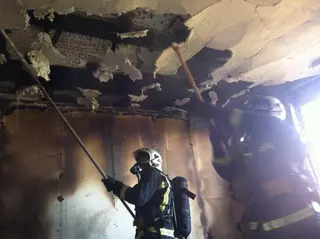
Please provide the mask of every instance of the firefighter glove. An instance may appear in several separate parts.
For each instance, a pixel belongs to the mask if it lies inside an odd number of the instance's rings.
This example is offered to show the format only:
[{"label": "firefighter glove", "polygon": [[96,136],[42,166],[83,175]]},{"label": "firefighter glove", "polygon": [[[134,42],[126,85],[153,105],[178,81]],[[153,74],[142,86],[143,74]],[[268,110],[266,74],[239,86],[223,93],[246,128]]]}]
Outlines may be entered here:
[{"label": "firefighter glove", "polygon": [[110,177],[106,178],[108,179],[102,179],[102,181],[104,184],[108,192],[109,192],[113,191],[117,182],[117,181]]}]

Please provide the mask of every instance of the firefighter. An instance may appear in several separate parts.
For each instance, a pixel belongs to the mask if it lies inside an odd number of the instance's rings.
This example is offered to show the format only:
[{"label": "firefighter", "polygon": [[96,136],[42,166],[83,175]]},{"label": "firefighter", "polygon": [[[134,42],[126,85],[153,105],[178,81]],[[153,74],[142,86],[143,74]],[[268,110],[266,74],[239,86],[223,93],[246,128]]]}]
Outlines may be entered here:
[{"label": "firefighter", "polygon": [[220,150],[217,138],[212,140],[214,148],[219,154],[214,163],[214,167],[219,174],[230,183],[233,197],[244,205],[245,211],[242,219],[237,228],[242,232],[245,238],[277,239],[282,238],[320,238],[320,209],[317,187],[306,161],[308,155],[306,147],[297,131],[286,122],[286,111],[284,106],[277,98],[265,96],[256,96],[248,99],[243,109],[236,109],[228,110],[209,105],[202,105],[201,111],[204,115],[212,117],[221,122],[227,123],[232,129],[233,134],[228,143],[228,151]]},{"label": "firefighter", "polygon": [[153,239],[165,239],[174,238],[174,233],[172,195],[171,185],[170,181],[162,171],[162,158],[159,152],[150,148],[142,148],[135,151],[133,155],[136,162],[134,166],[129,171],[138,177],[138,182],[134,187],[130,187],[122,183],[111,178],[102,181],[109,192],[111,191],[116,195],[127,202],[135,205],[136,217],[133,225],[136,226],[136,232],[135,239]]}]

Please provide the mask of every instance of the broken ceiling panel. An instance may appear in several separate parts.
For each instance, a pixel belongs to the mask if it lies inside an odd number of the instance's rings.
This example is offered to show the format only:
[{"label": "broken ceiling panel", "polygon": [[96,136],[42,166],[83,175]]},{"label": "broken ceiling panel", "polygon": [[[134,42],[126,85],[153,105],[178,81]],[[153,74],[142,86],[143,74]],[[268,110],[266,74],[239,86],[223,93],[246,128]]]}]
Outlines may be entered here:
[{"label": "broken ceiling panel", "polygon": [[156,51],[156,50],[151,51],[150,49],[142,47],[140,47],[138,52],[137,55],[138,58],[142,63],[139,68],[142,72],[150,73],[151,74],[154,72],[155,68],[155,63],[157,59],[161,53],[160,51]]},{"label": "broken ceiling panel", "polygon": [[[258,17],[255,13],[255,7],[251,4],[249,4],[242,0],[236,0],[231,2],[227,1],[222,1],[207,8],[191,18],[184,24],[193,30],[193,34],[189,41],[182,44],[181,43],[180,50],[184,59],[187,60],[191,58],[196,54],[222,31],[241,22],[250,22]],[[174,51],[170,48],[167,48],[162,54],[156,62],[157,73],[165,75],[175,74],[180,63]]]},{"label": "broken ceiling panel", "polygon": [[[8,34],[15,45],[20,52],[24,55],[31,51],[37,52],[41,51],[43,56],[40,58],[46,57],[48,62],[53,65],[66,65],[66,58],[58,50],[53,47],[50,36],[46,33],[41,32],[40,30],[34,27],[30,26],[23,30],[15,30]],[[10,59],[18,59],[18,56],[9,44],[7,44],[7,50],[10,55]]]},{"label": "broken ceiling panel", "polygon": [[120,44],[122,45],[118,45],[115,50],[115,53],[123,57],[123,58],[130,59],[131,64],[137,68],[140,69],[141,64],[143,64],[142,60],[138,57],[138,53],[142,47],[131,45],[124,45]]},{"label": "broken ceiling panel", "polygon": [[124,45],[120,44],[122,45],[118,45],[115,51],[117,54],[125,58],[129,59],[133,66],[134,66],[142,72],[152,74],[155,68],[155,63],[161,52],[156,50],[150,50],[149,48],[131,45]]},{"label": "broken ceiling panel", "polygon": [[[313,0],[200,0],[196,3],[185,0],[135,0],[130,2],[123,0],[116,1],[96,0],[89,1],[79,0],[24,0],[16,1],[2,0],[0,4],[0,27],[10,28],[9,34],[23,55],[37,52],[31,61],[44,69],[44,78],[53,77],[49,85],[56,94],[57,88],[67,89],[77,87],[101,92],[97,102],[89,102],[90,107],[95,108],[99,105],[115,105],[123,107],[133,104],[139,104],[141,108],[160,109],[187,104],[187,99],[193,97],[185,80],[185,73],[179,68],[180,63],[175,53],[170,47],[173,41],[180,42],[182,56],[186,59],[200,89],[208,101],[215,102],[217,97],[213,89],[219,81],[233,82],[241,80],[252,83],[249,88],[261,84],[278,84],[282,82],[320,73],[319,58],[320,46],[317,39],[320,34],[320,1]],[[6,55],[8,62],[0,67],[8,75],[12,75],[18,88],[25,87],[18,79],[28,79],[21,71],[17,71],[18,63],[11,59],[17,59],[11,49],[7,47],[8,53],[4,49],[0,52]],[[31,17],[30,21],[31,27],[17,32],[16,27],[23,29],[26,20],[21,12],[28,10]],[[112,102],[99,102],[108,94],[117,96]],[[35,10],[41,18],[45,15],[45,20],[34,19],[30,8]],[[158,72],[156,83],[153,77],[152,72]],[[89,68],[92,61],[97,68]],[[64,15],[52,15],[53,11]],[[40,32],[45,30],[49,35]],[[52,17],[52,23],[47,18]],[[219,94],[219,100],[224,97]]]},{"label": "broken ceiling panel", "polygon": [[[32,65],[35,69],[38,75],[49,81],[50,68],[50,64],[57,65],[63,65],[65,58],[62,54],[53,47],[50,36],[46,33],[39,32],[37,36],[39,38],[29,46],[30,50],[27,54]],[[12,48],[11,51],[13,50]]]},{"label": "broken ceiling panel", "polygon": [[[102,74],[112,74],[116,72],[121,72],[129,76],[129,78],[133,81],[142,79],[142,73],[131,64],[130,60],[123,57],[109,50],[108,49],[104,56],[98,56],[97,59],[100,65],[98,69]],[[103,81],[100,77],[98,78]]]},{"label": "broken ceiling panel", "polygon": [[101,15],[111,13],[125,13],[138,8],[146,8],[155,10],[160,13],[190,14],[191,16],[211,5],[216,3],[220,0],[199,0],[196,5],[191,3],[190,1],[168,0],[164,0],[160,1],[156,0],[134,0],[129,2],[126,0],[113,1],[97,0],[85,1],[87,0],[58,0],[54,1],[48,0],[2,0],[0,3],[0,20],[5,20],[0,22],[0,28],[22,29],[25,25],[24,15],[19,12],[23,9],[34,9],[39,12],[48,13],[48,9],[53,9],[49,11],[54,11],[60,14],[65,14],[73,12],[74,10],[86,12],[88,14],[94,14]]},{"label": "broken ceiling panel", "polygon": [[50,36],[46,33],[41,32],[39,33],[38,34],[38,40],[33,43],[32,42],[31,49],[33,51],[37,51],[42,52],[43,55],[47,57],[50,64],[53,65],[64,65],[66,61],[66,57],[59,52],[58,50],[53,47]]},{"label": "broken ceiling panel", "polygon": [[60,37],[56,45],[56,49],[62,54],[67,57],[67,61],[69,66],[76,67],[83,67],[90,61],[94,58],[103,54],[107,50],[111,50],[111,42],[106,40],[101,39],[67,32],[62,32]]},{"label": "broken ceiling panel", "polygon": [[[313,59],[317,58],[317,48],[316,44],[319,33],[319,20],[316,16],[320,6],[318,1],[311,0],[307,1],[301,0],[284,0],[280,1],[272,0],[254,0],[248,1],[236,0],[234,1],[222,1],[205,9],[187,21],[186,25],[193,29],[194,34],[189,41],[181,45],[181,51],[185,60],[191,58],[206,45],[215,49],[230,49],[233,53],[232,58],[218,70],[213,69],[211,79],[207,83],[211,81],[216,82],[222,79],[233,81],[244,80],[262,83],[266,81],[278,83],[318,73],[318,69],[308,69],[307,65],[312,63]],[[156,63],[157,73],[166,75],[175,74],[180,63],[173,50],[169,48],[162,53]],[[295,68],[289,72],[288,68]]]},{"label": "broken ceiling panel", "polygon": [[[23,55],[27,54],[30,50],[31,46],[34,42],[38,40],[38,35],[41,31],[35,27],[31,26],[30,26],[23,30],[14,30],[10,32],[12,33],[8,33],[8,35],[11,39],[17,48]],[[10,55],[11,60],[12,59],[18,59],[18,57],[15,52],[10,45],[11,44],[6,44],[6,49]]]},{"label": "broken ceiling panel", "polygon": [[[232,56],[232,52],[228,50],[218,50],[205,47],[199,51],[196,55],[187,61],[187,63],[194,77],[197,84],[203,86],[203,82],[207,82],[208,79],[211,86],[211,73],[225,64]],[[182,67],[180,67],[177,75],[180,77],[185,78],[186,76],[185,72]]]},{"label": "broken ceiling panel", "polygon": [[[148,97],[147,92],[150,90],[162,91],[161,84],[159,83],[153,83],[155,84],[148,85],[141,88],[141,94],[139,96],[130,94],[128,95],[130,99],[131,105],[132,107],[137,106],[137,103],[140,103],[147,99]],[[139,105],[140,108],[140,104]]]},{"label": "broken ceiling panel", "polygon": [[[290,19],[296,19],[290,22],[290,27],[285,22],[281,21],[276,25],[269,23],[279,33],[269,34],[271,29],[266,29],[265,41],[265,45],[262,45],[260,40],[260,47],[255,50],[255,54],[251,56],[244,50],[259,39],[252,39],[249,43],[247,39],[233,48],[235,52],[239,52],[227,64],[213,73],[213,77],[218,79],[223,77],[227,74],[236,80],[255,81],[271,81],[274,83],[279,83],[290,80],[293,80],[301,77],[300,73],[303,71],[309,71],[308,66],[314,58],[318,57],[316,46],[318,41],[317,37],[320,29],[318,23],[308,22],[308,18],[313,17],[306,11],[301,12],[301,10],[291,9],[286,11],[290,11]],[[242,64],[250,58],[250,64],[246,65]],[[283,35],[279,35],[281,27],[283,30]],[[238,69],[238,73],[234,73],[234,69]],[[284,11],[282,7],[279,11]],[[300,17],[293,17],[297,15]],[[254,49],[255,47],[250,48]]]},{"label": "broken ceiling panel", "polygon": [[185,19],[184,17],[176,14],[160,13],[153,10],[139,8],[124,15],[130,30],[135,31],[148,29],[149,31],[146,40],[150,42],[149,47],[153,49],[164,49],[170,46],[174,40],[175,41],[180,43],[186,40],[190,32],[189,28],[184,25]]},{"label": "broken ceiling panel", "polygon": [[19,4],[18,1],[12,0],[1,0],[0,3],[0,28],[7,29],[21,29],[25,28],[26,24],[25,14],[24,16],[23,10]]},{"label": "broken ceiling panel", "polygon": [[142,79],[142,73],[134,66],[133,66],[128,58],[125,58],[120,55],[116,53],[114,53],[110,50],[108,49],[105,54],[93,55],[91,55],[91,63],[89,64],[97,65],[97,67],[94,66],[95,70],[92,74],[102,82],[107,82],[112,79],[113,79],[113,74],[121,72],[129,76],[129,78],[133,81]]}]

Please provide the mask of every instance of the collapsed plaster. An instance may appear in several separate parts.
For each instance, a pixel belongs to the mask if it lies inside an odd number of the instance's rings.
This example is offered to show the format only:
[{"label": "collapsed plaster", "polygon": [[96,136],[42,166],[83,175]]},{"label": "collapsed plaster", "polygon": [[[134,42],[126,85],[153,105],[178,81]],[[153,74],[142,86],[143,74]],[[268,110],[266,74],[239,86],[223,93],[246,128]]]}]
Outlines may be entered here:
[{"label": "collapsed plaster", "polygon": [[129,94],[128,96],[129,96],[131,103],[136,103],[144,101],[148,96],[143,94],[142,94],[138,96]]},{"label": "collapsed plaster", "polygon": [[35,68],[38,75],[49,81],[50,68],[50,64],[61,64],[65,61],[65,57],[57,50],[53,47],[50,36],[46,33],[39,33],[38,36],[38,40],[31,44],[31,51],[28,52],[28,56],[31,62],[33,67]]},{"label": "collapsed plaster", "polygon": [[[18,49],[23,55],[27,55],[32,65],[36,69],[37,75],[42,77],[48,81],[51,79],[49,77],[50,73],[50,65],[63,65],[66,61],[66,57],[61,54],[58,50],[53,47],[51,40],[50,35],[46,33],[40,31],[34,27],[30,26],[23,30],[16,30],[8,34],[11,39]],[[19,58],[12,47],[7,43],[6,47],[11,59],[15,59],[18,60]]]},{"label": "collapsed plaster", "polygon": [[95,111],[99,109],[99,104],[98,97],[102,94],[100,91],[92,89],[83,89],[78,87],[77,89],[81,92],[82,96],[86,97],[84,98],[86,99],[80,98],[78,98],[77,101],[78,103],[83,104],[87,106],[87,108],[91,108],[94,112]]},{"label": "collapsed plaster", "polygon": [[50,63],[47,57],[40,51],[31,51],[29,52],[28,53],[28,57],[31,62],[31,63],[37,74],[37,76],[41,77],[48,81],[50,81],[49,75],[50,73]]},{"label": "collapsed plaster", "polygon": [[176,106],[182,106],[190,102],[190,98],[184,98],[182,99],[176,99],[174,103]]},{"label": "collapsed plaster", "polygon": [[161,84],[159,83],[155,83],[147,86],[142,87],[141,92],[143,94],[147,91],[152,89],[156,89],[158,91],[162,91]]},{"label": "collapsed plaster", "polygon": [[113,78],[113,74],[117,72],[121,72],[129,76],[132,81],[140,80],[142,79],[142,75],[140,71],[132,65],[129,59],[124,58],[117,54],[109,50],[108,49],[104,56],[99,56],[98,55],[97,60],[99,63],[99,67],[95,73],[94,72],[94,76],[99,78],[101,82],[107,82]]},{"label": "collapsed plaster", "polygon": [[101,92],[97,90],[90,89],[86,89],[78,88],[78,89],[84,97],[91,100],[93,98],[97,98],[100,94],[101,96]]},{"label": "collapsed plaster", "polygon": [[53,8],[49,7],[50,8],[47,8],[39,10],[35,10],[33,13],[35,17],[35,18],[39,19],[43,19],[47,18],[48,19],[52,22],[54,19],[54,12],[55,12]]},{"label": "collapsed plaster", "polygon": [[[49,76],[49,66],[61,65],[65,67],[85,68],[91,61],[100,66],[93,73],[95,77],[113,90],[110,80],[116,78],[115,74],[126,73],[132,81],[144,79],[134,83],[137,88],[124,93],[125,97],[130,94],[132,104],[142,103],[149,96],[142,88],[151,84],[150,73],[157,73],[164,90],[170,84],[162,84],[167,79],[173,80],[168,88],[184,87],[183,91],[187,90],[183,84],[185,73],[179,68],[180,63],[175,53],[170,47],[172,41],[181,40],[181,50],[183,57],[188,63],[202,93],[206,92],[213,103],[218,98],[212,90],[215,85],[222,80],[229,82],[244,81],[253,83],[248,88],[236,93],[236,97],[258,85],[279,84],[283,82],[320,73],[320,68],[315,64],[319,58],[320,43],[317,37],[320,33],[319,15],[320,3],[315,0],[243,0],[223,1],[200,0],[195,4],[188,1],[164,1],[158,2],[151,0],[146,2],[136,1],[129,3],[121,0],[114,3],[107,3],[101,0],[85,1],[56,1],[22,0],[18,2],[5,0],[0,2],[0,23],[11,29],[21,29],[11,31],[10,36],[23,54],[32,54],[31,62],[38,68],[39,74],[48,80]],[[43,27],[36,29],[32,18],[30,22],[31,26],[24,29],[25,21],[23,14],[28,9],[33,9],[47,18],[55,11],[64,15],[74,11],[76,12],[66,16],[84,16],[88,20],[88,15],[93,14],[92,18],[116,25],[120,22],[125,23],[120,31],[111,32],[119,39],[104,37],[99,38],[86,33],[67,32],[58,28],[45,29],[45,25],[36,25]],[[175,95],[164,93],[172,106],[182,104],[191,96],[184,93]],[[8,60],[17,59],[12,50],[7,47],[9,55]],[[9,17],[16,16],[12,22],[1,23],[5,16]],[[54,39],[58,35],[53,47],[48,37]],[[38,37],[39,32],[45,37],[42,43]],[[151,94],[158,96],[158,92],[152,92],[145,103],[150,101]],[[22,15],[23,23],[16,24]],[[55,14],[53,21],[57,20],[60,16]],[[48,31],[47,35],[40,32],[44,29]],[[9,6],[4,11],[3,2]],[[40,46],[34,47],[34,42],[39,42]],[[96,79],[90,77],[96,87]],[[131,82],[126,84],[133,88]],[[160,108],[165,106],[157,103]],[[108,31],[102,27],[101,31]],[[116,13],[111,15],[106,13]]]},{"label": "collapsed plaster", "polygon": [[30,85],[32,86],[25,87],[20,90],[18,90],[16,94],[18,97],[21,96],[28,96],[35,97],[44,98],[44,96],[40,89],[37,85]]},{"label": "collapsed plaster", "polygon": [[54,20],[55,16],[54,14],[56,13],[61,14],[66,14],[73,13],[75,10],[74,6],[69,7],[71,8],[60,9],[56,9],[52,7],[48,6],[50,7],[46,6],[48,7],[44,7],[36,9],[33,11],[33,15],[38,19],[47,19],[51,21],[51,22]]},{"label": "collapsed plaster", "polygon": [[[139,96],[135,95],[131,95],[131,94],[128,95],[130,99],[131,105],[132,106],[136,108],[137,108],[138,105],[135,103],[140,103],[146,99],[147,99],[148,95],[146,95],[147,91],[154,89],[157,91],[162,91],[161,84],[159,83],[155,83],[150,85],[142,87],[141,90],[141,94]],[[140,108],[140,105],[139,106]]]},{"label": "collapsed plaster", "polygon": [[161,51],[157,50],[152,50],[146,47],[137,46],[131,45],[120,45],[116,48],[115,52],[123,57],[130,59],[131,63],[142,72],[152,74],[155,68],[155,63],[157,59],[161,53]]},{"label": "collapsed plaster", "polygon": [[[313,0],[252,0],[216,1],[200,0],[196,5],[186,1],[160,1],[134,2],[119,1],[107,4],[101,0],[95,0],[94,3],[82,1],[52,1],[23,0],[18,2],[5,0],[0,2],[0,21],[1,27],[16,29],[25,27],[25,21],[20,9],[53,9],[59,13],[64,9],[71,9],[64,13],[68,13],[74,10],[80,10],[90,14],[123,13],[131,11],[138,7],[142,8],[127,17],[132,18],[129,24],[135,31],[150,29],[161,32],[162,27],[172,23],[159,21],[157,13],[178,14],[188,16],[182,20],[177,21],[177,25],[182,24],[193,31],[188,40],[183,43],[181,49],[183,56],[186,60],[190,59],[205,46],[217,49],[229,49],[234,53],[230,61],[218,70],[212,72],[210,80],[216,83],[222,79],[228,79],[232,81],[244,80],[253,82],[257,80],[271,84],[277,84],[282,82],[312,75],[319,73],[320,69],[310,69],[309,67],[318,56],[320,45],[316,42],[319,31],[319,23],[317,13],[320,7],[320,2]],[[155,63],[158,74],[166,75],[175,74],[180,64],[174,52],[169,48],[164,50]],[[287,71],[288,67],[295,71]],[[144,10],[143,8],[148,8],[154,10]],[[151,20],[149,14],[154,15]]]},{"label": "collapsed plaster", "polygon": [[136,108],[140,108],[140,104],[136,103],[132,103],[131,106],[131,107]]}]

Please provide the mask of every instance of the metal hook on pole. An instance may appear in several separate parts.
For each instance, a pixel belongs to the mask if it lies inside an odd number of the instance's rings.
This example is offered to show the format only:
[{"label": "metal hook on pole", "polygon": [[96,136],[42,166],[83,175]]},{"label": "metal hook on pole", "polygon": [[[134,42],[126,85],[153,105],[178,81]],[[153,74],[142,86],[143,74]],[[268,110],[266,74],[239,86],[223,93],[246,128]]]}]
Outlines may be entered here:
[{"label": "metal hook on pole", "polygon": [[[18,56],[18,57],[20,61],[27,71],[32,77],[35,82],[45,97],[51,104],[60,117],[63,122],[64,122],[71,133],[79,144],[95,167],[99,172],[104,179],[108,179],[108,177],[104,172],[102,169],[95,160],[91,153],[90,153],[88,149],[80,138],[75,131],[68,121],[59,109],[51,97],[38,79],[37,74],[35,71],[35,69],[28,64],[22,55],[18,50],[10,38],[2,28],[1,30],[2,34],[6,40],[10,45]],[[120,199],[121,201],[133,218],[135,218],[133,211],[132,211],[124,200]]]}]

